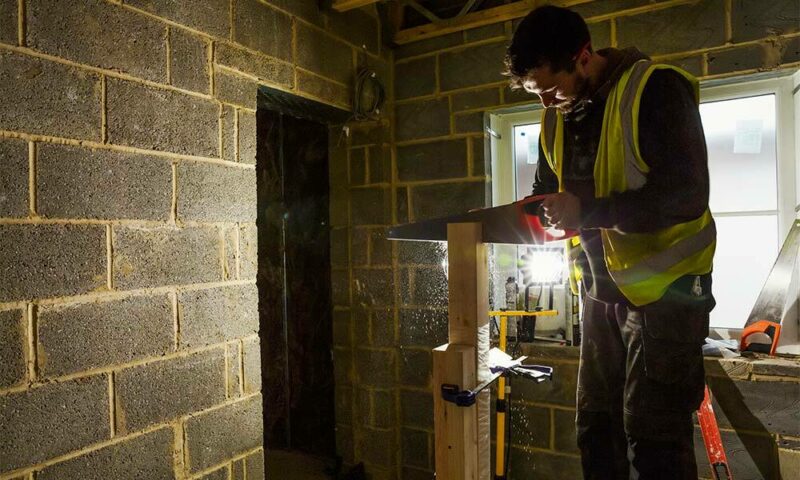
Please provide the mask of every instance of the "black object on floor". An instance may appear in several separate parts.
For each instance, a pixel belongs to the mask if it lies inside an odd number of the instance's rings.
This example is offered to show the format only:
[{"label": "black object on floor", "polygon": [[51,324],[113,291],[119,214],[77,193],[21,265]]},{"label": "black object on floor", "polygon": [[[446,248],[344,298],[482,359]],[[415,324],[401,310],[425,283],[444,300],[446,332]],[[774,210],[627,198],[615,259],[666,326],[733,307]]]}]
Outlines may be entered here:
[{"label": "black object on floor", "polygon": [[367,479],[363,463],[359,463],[353,467],[346,473],[338,477],[337,480],[365,480]]}]

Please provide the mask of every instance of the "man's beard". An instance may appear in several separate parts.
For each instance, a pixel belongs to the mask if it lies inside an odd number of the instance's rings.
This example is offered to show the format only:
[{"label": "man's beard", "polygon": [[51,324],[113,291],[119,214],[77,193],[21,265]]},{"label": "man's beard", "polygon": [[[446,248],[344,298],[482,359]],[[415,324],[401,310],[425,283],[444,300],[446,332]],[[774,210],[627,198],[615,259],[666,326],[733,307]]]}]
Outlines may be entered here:
[{"label": "man's beard", "polygon": [[558,109],[564,114],[571,113],[584,107],[585,101],[590,98],[590,85],[587,78],[579,76],[576,80],[576,94],[573,96],[551,106],[552,106]]}]

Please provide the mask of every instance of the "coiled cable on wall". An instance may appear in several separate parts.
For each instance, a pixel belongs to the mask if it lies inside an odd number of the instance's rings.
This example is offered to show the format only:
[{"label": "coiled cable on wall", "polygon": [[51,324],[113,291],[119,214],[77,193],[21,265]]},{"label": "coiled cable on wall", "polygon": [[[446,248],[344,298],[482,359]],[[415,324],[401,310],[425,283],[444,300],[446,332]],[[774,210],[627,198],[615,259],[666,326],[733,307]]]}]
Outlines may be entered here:
[{"label": "coiled cable on wall", "polygon": [[385,99],[385,91],[380,81],[378,80],[376,72],[368,68],[361,68],[358,73],[355,82],[355,89],[353,103],[353,115],[355,120],[359,121],[375,119],[380,115],[380,110],[384,103]]}]

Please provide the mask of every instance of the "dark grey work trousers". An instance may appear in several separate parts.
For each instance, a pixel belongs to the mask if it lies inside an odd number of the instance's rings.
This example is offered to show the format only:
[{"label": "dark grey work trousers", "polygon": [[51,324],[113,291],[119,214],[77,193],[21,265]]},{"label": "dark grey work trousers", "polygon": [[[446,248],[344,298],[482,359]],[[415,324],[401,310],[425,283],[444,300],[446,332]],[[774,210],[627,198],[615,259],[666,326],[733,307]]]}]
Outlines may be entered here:
[{"label": "dark grey work trousers", "polygon": [[577,439],[581,454],[585,480],[656,480],[696,480],[698,476],[694,454],[692,413],[698,409],[703,397],[705,384],[702,351],[702,345],[708,333],[709,313],[714,306],[710,275],[699,277],[684,277],[675,282],[661,300],[642,307],[605,303],[587,296],[584,303],[583,332],[577,394]]}]

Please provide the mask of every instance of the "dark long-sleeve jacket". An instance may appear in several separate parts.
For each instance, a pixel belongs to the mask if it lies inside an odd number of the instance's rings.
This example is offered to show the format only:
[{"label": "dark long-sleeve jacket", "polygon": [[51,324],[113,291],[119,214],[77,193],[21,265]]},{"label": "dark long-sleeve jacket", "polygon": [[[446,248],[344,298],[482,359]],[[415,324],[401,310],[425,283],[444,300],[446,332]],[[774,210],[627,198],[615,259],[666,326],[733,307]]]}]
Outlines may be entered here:
[{"label": "dark long-sleeve jacket", "polygon": [[[639,189],[616,193],[607,198],[595,198],[593,171],[601,132],[606,98],[622,73],[636,61],[646,57],[635,49],[597,51],[608,60],[600,86],[589,99],[564,117],[564,188],[580,198],[582,213],[581,241],[586,255],[584,266],[588,294],[599,300],[609,302],[625,301],[610,277],[604,260],[599,228],[615,229],[625,233],[652,232],[697,218],[704,213],[708,205],[709,183],[706,146],[701,121],[692,86],[683,76],[671,70],[658,70],[653,73],[644,88],[639,115],[639,142],[642,158],[650,169],[644,186]],[[532,194],[552,193],[558,190],[558,178],[545,160],[540,146],[538,165]],[[592,275],[586,275],[588,266]]]}]

